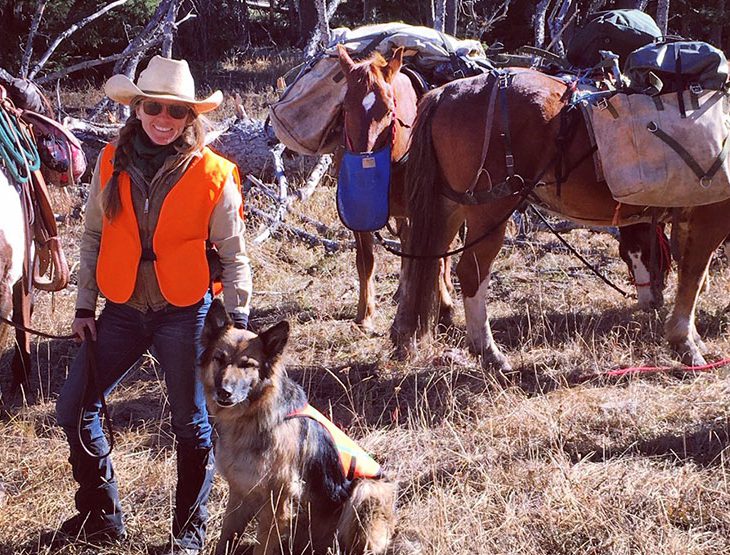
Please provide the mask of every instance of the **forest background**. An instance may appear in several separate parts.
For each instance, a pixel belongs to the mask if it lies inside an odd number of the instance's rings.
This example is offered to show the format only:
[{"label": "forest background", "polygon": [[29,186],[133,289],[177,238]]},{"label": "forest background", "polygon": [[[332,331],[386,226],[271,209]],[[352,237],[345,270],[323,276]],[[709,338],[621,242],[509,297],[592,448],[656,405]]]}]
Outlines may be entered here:
[{"label": "forest background", "polygon": [[[459,37],[477,38],[488,46],[500,41],[509,51],[528,43],[560,51],[562,43],[551,44],[551,36],[562,30],[561,41],[567,44],[576,27],[597,10],[613,8],[640,8],[661,20],[666,17],[668,33],[709,42],[727,51],[730,44],[730,12],[725,0],[567,0],[417,0],[406,2],[395,0],[331,0],[327,4],[330,27],[354,27],[373,22],[400,21],[411,24],[438,27]],[[109,57],[124,50],[134,38],[140,35],[162,2],[158,0],[130,0],[113,2],[94,0],[0,0],[0,22],[3,38],[0,42],[0,67],[15,76],[26,77],[29,68],[23,66],[24,54],[44,52],[76,22],[113,4],[119,4],[68,37],[55,48],[52,56],[36,76],[40,78],[81,62]],[[327,0],[176,0],[174,4],[178,23],[172,56],[188,59],[204,76],[223,62],[244,58],[251,49],[305,48],[319,25],[317,6]],[[77,86],[86,82],[98,83],[113,72],[115,64],[110,62],[75,72],[72,81],[67,76],[61,86]],[[43,18],[29,43],[28,37],[40,8]],[[550,29],[551,23],[561,27]]]}]

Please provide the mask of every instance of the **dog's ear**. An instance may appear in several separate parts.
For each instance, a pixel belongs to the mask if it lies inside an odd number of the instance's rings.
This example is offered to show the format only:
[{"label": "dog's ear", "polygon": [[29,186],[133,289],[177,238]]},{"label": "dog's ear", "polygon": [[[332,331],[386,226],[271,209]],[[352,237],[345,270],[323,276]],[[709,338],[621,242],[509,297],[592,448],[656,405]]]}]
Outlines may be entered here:
[{"label": "dog's ear", "polygon": [[267,358],[267,362],[271,364],[275,363],[281,356],[288,341],[290,327],[288,321],[284,320],[258,335],[263,344],[265,354]]},{"label": "dog's ear", "polygon": [[206,317],[201,339],[203,347],[206,349],[222,335],[226,331],[233,325],[233,321],[226,311],[223,302],[216,297],[211,304]]}]

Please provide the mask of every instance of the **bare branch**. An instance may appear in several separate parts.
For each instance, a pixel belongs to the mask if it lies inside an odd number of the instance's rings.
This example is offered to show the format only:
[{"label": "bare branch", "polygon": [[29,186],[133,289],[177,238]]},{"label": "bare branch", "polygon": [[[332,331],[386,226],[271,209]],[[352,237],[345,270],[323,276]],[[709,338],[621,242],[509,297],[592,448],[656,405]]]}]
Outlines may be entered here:
[{"label": "bare branch", "polygon": [[26,43],[26,47],[21,61],[20,74],[22,78],[27,78],[31,59],[33,50],[33,42],[42,18],[47,2],[46,0],[39,0],[32,20]]},{"label": "bare branch", "polygon": [[92,60],[88,60],[68,67],[53,73],[44,76],[35,80],[36,84],[43,84],[66,76],[74,72],[109,63],[127,55],[123,53],[118,53],[106,57]]},{"label": "bare branch", "polygon": [[577,9],[566,23],[565,20],[572,4],[572,0],[562,0],[554,9],[555,16],[549,18],[549,24],[552,42],[548,45],[547,50],[551,50],[554,46],[556,54],[563,56],[565,52],[562,41],[562,34],[575,16],[578,14]]},{"label": "bare branch", "polygon": [[32,80],[35,76],[42,68],[59,45],[64,40],[75,32],[109,11],[127,2],[129,0],[116,0],[94,13],[80,20],[58,36],[51,44],[44,54],[41,57],[39,61],[35,63],[29,73],[28,78]]},{"label": "bare branch", "polygon": [[310,173],[303,187],[293,193],[302,201],[306,201],[311,197],[320,181],[327,171],[332,162],[332,155],[324,155],[319,158],[317,163]]}]

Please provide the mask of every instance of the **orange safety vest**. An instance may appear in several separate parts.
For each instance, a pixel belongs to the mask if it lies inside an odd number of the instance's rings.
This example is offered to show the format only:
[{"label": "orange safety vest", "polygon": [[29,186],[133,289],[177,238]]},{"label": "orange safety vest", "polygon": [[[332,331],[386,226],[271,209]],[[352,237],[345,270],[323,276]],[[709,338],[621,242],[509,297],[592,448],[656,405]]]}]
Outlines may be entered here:
[{"label": "orange safety vest", "polygon": [[346,479],[351,480],[358,478],[368,478],[375,479],[382,478],[383,474],[380,465],[332,422],[309,404],[289,414],[286,419],[294,417],[309,417],[321,424],[330,434],[338,451],[343,471]]},{"label": "orange safety vest", "polygon": [[[205,253],[210,215],[219,200],[228,177],[233,174],[240,189],[240,178],[235,164],[216,154],[206,147],[199,158],[194,159],[163,201],[152,242],[154,266],[161,293],[167,301],[176,306],[190,306],[201,299],[210,285],[209,269]],[[130,175],[122,171],[118,177],[121,210],[112,222],[104,215],[96,273],[98,287],[105,297],[112,302],[121,303],[128,301],[134,291],[142,250],[138,224],[132,200]],[[112,175],[115,146],[109,143],[102,151],[100,169],[101,189],[105,187]]]}]

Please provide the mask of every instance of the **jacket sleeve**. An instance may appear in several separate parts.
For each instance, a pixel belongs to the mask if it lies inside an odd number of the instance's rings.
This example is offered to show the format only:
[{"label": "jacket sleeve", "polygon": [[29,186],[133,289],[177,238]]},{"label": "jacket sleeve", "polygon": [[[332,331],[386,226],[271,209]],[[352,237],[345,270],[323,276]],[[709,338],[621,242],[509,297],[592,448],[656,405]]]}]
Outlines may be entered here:
[{"label": "jacket sleeve", "polygon": [[79,265],[77,282],[78,282],[76,309],[86,309],[95,311],[99,291],[96,279],[96,268],[100,246],[103,217],[103,210],[101,205],[100,186],[100,174],[99,169],[101,158],[100,154],[96,164],[89,189],[89,195],[86,203],[85,214],[85,223],[80,246]]},{"label": "jacket sleeve", "polygon": [[252,292],[252,275],[250,261],[247,255],[244,235],[245,231],[245,224],[241,215],[242,211],[243,198],[234,178],[231,174],[225,183],[222,194],[211,215],[209,227],[209,239],[217,249],[222,268],[221,280],[223,285],[224,304],[227,311],[233,314],[242,314],[247,317],[250,311],[250,300]]}]

